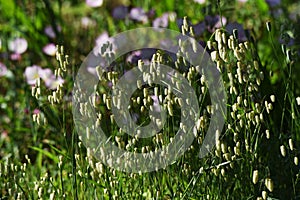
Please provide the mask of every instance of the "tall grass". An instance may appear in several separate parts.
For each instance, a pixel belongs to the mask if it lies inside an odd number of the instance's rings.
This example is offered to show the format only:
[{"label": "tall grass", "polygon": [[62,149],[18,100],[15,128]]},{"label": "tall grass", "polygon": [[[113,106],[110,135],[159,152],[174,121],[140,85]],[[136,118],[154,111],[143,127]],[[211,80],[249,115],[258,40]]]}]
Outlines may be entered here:
[{"label": "tall grass", "polygon": [[[110,10],[103,7],[97,12],[76,1],[56,2],[44,1],[34,4],[29,1],[25,4],[1,2],[2,9],[14,7],[14,14],[8,10],[2,13],[4,19],[12,17],[11,26],[5,25],[0,29],[2,45],[1,58],[9,69],[9,73],[0,79],[0,97],[1,111],[0,130],[2,134],[0,140],[0,199],[205,199],[296,199],[300,197],[300,179],[299,150],[300,141],[299,110],[300,102],[299,81],[296,74],[299,70],[299,56],[297,44],[292,45],[280,44],[277,39],[280,34],[279,26],[268,13],[268,8],[264,1],[258,1],[258,11],[252,1],[245,4],[251,8],[249,12],[235,12],[231,19],[229,13],[234,9],[245,9],[241,3],[236,3],[233,8],[222,1],[215,4],[207,2],[207,6],[179,1],[178,7],[166,2],[151,1],[130,3],[134,6],[139,5],[145,9],[156,8],[158,14],[175,9],[179,18],[188,15],[182,22],[187,34],[205,42],[205,48],[221,73],[228,98],[226,122],[214,149],[205,157],[201,159],[197,157],[214,109],[210,102],[209,91],[205,82],[205,76],[196,73],[195,66],[191,66],[179,57],[174,60],[165,52],[157,51],[149,63],[170,65],[183,74],[199,97],[200,115],[197,126],[196,138],[186,153],[174,163],[166,168],[147,173],[125,173],[108,167],[92,156],[90,150],[83,145],[74,126],[72,111],[72,92],[74,80],[80,64],[93,45],[93,38],[99,33],[94,29],[85,29],[78,23],[72,21],[86,14],[96,21],[98,26],[112,34],[145,25],[127,19],[118,21],[110,17]],[[110,107],[111,84],[117,82],[125,71],[135,67],[135,63],[126,62],[128,55],[116,59],[111,71],[104,74],[98,86],[97,112],[101,115],[101,125],[114,144],[120,148],[134,152],[150,152],[168,144],[180,126],[180,100],[168,89],[158,85],[146,85],[131,96],[130,111],[140,125],[147,124],[154,101],[151,96],[156,92],[164,100],[159,103],[166,108],[168,116],[161,132],[151,138],[144,139],[132,137],[120,130],[113,119]],[[244,20],[255,25],[246,42],[239,39],[240,31],[227,32],[224,26],[199,36],[194,33],[194,22],[206,16],[199,14],[192,15],[196,9],[203,9],[207,15],[216,14],[223,15],[232,20]],[[26,85],[23,73],[25,67],[37,63],[50,67],[56,75],[63,78],[64,82],[57,85],[54,89],[48,89],[41,79],[33,86]],[[29,41],[29,51],[16,61],[8,59],[7,39],[15,35],[21,35]],[[41,51],[41,44],[52,40],[57,44],[56,57],[47,57]],[[50,23],[58,38],[50,39],[41,34],[45,22]],[[254,21],[246,16],[259,13],[263,16],[263,20]],[[36,18],[34,22],[27,19],[25,13]],[[176,21],[170,21],[169,27],[176,27]],[[62,26],[62,33],[57,29],[57,25]],[[290,20],[295,25],[299,22]],[[272,20],[267,22],[266,16]],[[67,26],[69,22],[75,26]],[[165,5],[169,10],[163,10]]]}]

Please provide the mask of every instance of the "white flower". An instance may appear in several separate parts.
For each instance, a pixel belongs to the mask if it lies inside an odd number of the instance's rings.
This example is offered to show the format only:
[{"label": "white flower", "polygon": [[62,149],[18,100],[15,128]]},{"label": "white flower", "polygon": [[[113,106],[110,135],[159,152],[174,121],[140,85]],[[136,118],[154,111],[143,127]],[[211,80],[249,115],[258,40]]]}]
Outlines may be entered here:
[{"label": "white flower", "polygon": [[46,86],[50,89],[52,89],[52,90],[57,88],[57,86],[62,85],[64,82],[64,78],[63,80],[60,76],[56,78],[55,75],[51,76],[47,81],[46,83],[45,81]]},{"label": "white flower", "polygon": [[206,0],[195,0],[193,1],[200,4],[204,4]]},{"label": "white flower", "polygon": [[92,8],[97,7],[98,7],[102,6],[103,2],[103,0],[86,0],[86,4],[90,7],[94,7]]},{"label": "white flower", "polygon": [[161,108],[158,97],[154,95],[151,96],[151,97],[153,101],[153,107],[155,112],[161,112]]},{"label": "white flower", "polygon": [[47,83],[50,85],[50,83],[47,82],[50,82],[52,81],[52,78],[54,75],[51,69],[47,68],[45,69],[41,69],[39,70],[39,74],[40,78],[46,83],[47,86]]},{"label": "white flower", "polygon": [[32,85],[36,84],[36,82],[40,77],[40,73],[39,75],[41,68],[42,67],[35,65],[31,66],[30,66],[25,69],[25,73],[24,74],[26,78],[28,84]]},{"label": "white flower", "polygon": [[96,22],[92,19],[88,17],[84,17],[82,18],[81,19],[81,25],[85,28],[91,27],[96,25]]},{"label": "white flower", "polygon": [[55,56],[56,52],[56,45],[52,43],[51,43],[47,44],[47,45],[43,47],[43,52],[48,55],[51,56]]},{"label": "white flower", "polygon": [[96,45],[97,46],[101,46],[108,41],[109,41],[109,36],[107,32],[106,31],[104,32],[97,37],[95,41]]},{"label": "white flower", "polygon": [[8,43],[8,49],[13,52],[18,54],[22,54],[23,53],[27,50],[28,46],[28,44],[26,40],[27,39],[21,38],[17,38],[13,40]]}]

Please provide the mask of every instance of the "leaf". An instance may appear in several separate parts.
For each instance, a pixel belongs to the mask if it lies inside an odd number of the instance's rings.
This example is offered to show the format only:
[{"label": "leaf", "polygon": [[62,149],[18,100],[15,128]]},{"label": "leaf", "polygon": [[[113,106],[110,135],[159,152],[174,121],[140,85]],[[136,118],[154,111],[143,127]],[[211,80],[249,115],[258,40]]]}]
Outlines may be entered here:
[{"label": "leaf", "polygon": [[269,8],[266,2],[264,1],[266,0],[257,0],[256,5],[257,3],[257,6],[261,12],[261,13],[265,13],[264,14],[268,12]]},{"label": "leaf", "polygon": [[56,155],[53,154],[48,151],[37,147],[31,147],[33,146],[29,147],[34,150],[39,152],[39,153],[43,154],[52,160],[56,163],[60,162],[59,161]]},{"label": "leaf", "polygon": [[12,18],[14,15],[15,6],[14,1],[0,0],[0,7],[1,15],[2,13],[5,17]]},{"label": "leaf", "polygon": [[64,156],[65,158],[70,159],[71,159],[66,153],[60,150],[52,145],[49,145],[51,148],[52,149],[58,153]]}]

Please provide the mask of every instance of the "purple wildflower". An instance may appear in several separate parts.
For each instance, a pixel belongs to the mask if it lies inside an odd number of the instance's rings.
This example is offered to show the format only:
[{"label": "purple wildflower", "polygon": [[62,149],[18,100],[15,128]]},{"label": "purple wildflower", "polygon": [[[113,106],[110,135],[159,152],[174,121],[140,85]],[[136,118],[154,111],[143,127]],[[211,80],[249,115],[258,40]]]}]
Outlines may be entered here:
[{"label": "purple wildflower", "polygon": [[37,108],[36,107],[33,111],[33,114],[39,114],[40,112],[41,111]]},{"label": "purple wildflower", "polygon": [[152,26],[157,28],[160,27],[166,28],[168,26],[169,20],[169,13],[165,13],[160,17],[156,18],[152,23]]},{"label": "purple wildflower", "polygon": [[238,39],[241,41],[246,41],[247,39],[245,31],[243,28],[242,24],[236,23],[238,22],[232,22],[234,23],[230,23],[226,25],[226,29],[228,33],[229,32],[231,34],[233,34],[233,30],[236,29],[237,29],[238,33]]},{"label": "purple wildflower", "polygon": [[214,24],[214,28],[218,28],[217,29],[222,27],[223,24],[225,26],[227,22],[227,21],[226,17],[221,16],[223,17],[221,19],[219,16],[219,19],[215,25]]},{"label": "purple wildflower", "polygon": [[[44,31],[47,36],[51,38],[55,38],[56,36],[55,31],[53,29],[51,25],[49,25],[45,27]],[[59,26],[57,26],[57,31],[60,32],[61,31],[61,27]]]},{"label": "purple wildflower", "polygon": [[126,62],[129,62],[133,64],[137,64],[138,60],[143,60],[145,64],[152,59],[153,54],[156,52],[156,49],[148,48],[146,48],[144,49],[132,52],[133,53],[129,55],[126,60],[128,61]]},{"label": "purple wildflower", "polygon": [[265,0],[265,1],[270,7],[274,7],[279,5],[281,2],[281,0]]},{"label": "purple wildflower", "polygon": [[146,14],[148,18],[152,19],[155,15],[156,13],[154,9],[150,9]]},{"label": "purple wildflower", "polygon": [[21,60],[21,55],[17,53],[13,53],[10,55],[10,59],[14,61],[18,61]]},{"label": "purple wildflower", "polygon": [[130,14],[129,15],[130,19],[140,22],[147,23],[148,21],[148,17],[146,13],[142,8],[138,7],[137,8],[133,8],[130,10]]},{"label": "purple wildflower", "polygon": [[[183,24],[183,18],[180,18],[176,20],[177,25],[181,31],[181,28]],[[191,23],[188,19],[187,22],[190,27],[191,25]]]},{"label": "purple wildflower", "polygon": [[0,62],[0,77],[3,76],[5,76],[7,72],[7,68],[4,64]]},{"label": "purple wildflower", "polygon": [[208,31],[213,32],[217,29],[222,27],[222,23],[224,26],[227,22],[227,19],[224,17],[220,18],[220,16],[218,15],[214,16],[206,16],[205,18],[205,22],[207,26]]},{"label": "purple wildflower", "polygon": [[119,19],[125,19],[128,14],[129,13],[128,8],[127,6],[121,5],[122,6],[118,6],[113,9],[112,14],[113,18],[121,20]]},{"label": "purple wildflower", "polygon": [[101,49],[103,45],[104,44],[108,41],[109,37],[108,33],[106,31],[104,32],[96,38],[95,43],[95,48],[93,50],[94,55],[100,55]]},{"label": "purple wildflower", "polygon": [[204,21],[202,22],[200,22],[194,25],[192,25],[194,32],[195,36],[199,36],[203,34],[203,33],[206,29],[206,26]]},{"label": "purple wildflower", "polygon": [[97,37],[95,41],[96,45],[97,46],[101,46],[108,41],[109,37],[108,33],[105,31]]}]

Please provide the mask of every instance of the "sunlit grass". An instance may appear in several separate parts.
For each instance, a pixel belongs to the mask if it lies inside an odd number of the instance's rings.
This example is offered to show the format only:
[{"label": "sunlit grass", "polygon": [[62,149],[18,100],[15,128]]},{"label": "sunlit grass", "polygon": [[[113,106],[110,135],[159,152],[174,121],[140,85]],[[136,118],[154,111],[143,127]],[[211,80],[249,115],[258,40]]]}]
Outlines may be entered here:
[{"label": "sunlit grass", "polygon": [[[300,131],[299,118],[300,94],[298,77],[299,71],[299,35],[296,28],[300,23],[293,18],[287,19],[288,1],[276,7],[269,6],[265,1],[237,2],[233,4],[210,2],[199,4],[192,1],[179,1],[175,4],[161,1],[131,1],[128,13],[124,19],[118,20],[112,17],[112,6],[107,1],[100,7],[92,8],[83,2],[71,1],[58,1],[52,2],[45,0],[38,3],[0,1],[1,15],[1,23],[0,74],[0,199],[205,199],[298,199],[300,194],[300,170],[299,159]],[[74,127],[72,112],[73,83],[77,72],[85,57],[97,43],[96,38],[107,34],[111,36],[117,33],[139,27],[152,26],[153,20],[172,10],[175,14],[169,16],[166,28],[182,30],[177,24],[185,16],[189,16],[183,20],[185,33],[205,43],[204,47],[210,55],[222,75],[227,96],[227,112],[226,121],[213,150],[205,158],[199,159],[198,154],[214,110],[210,103],[209,91],[205,83],[205,76],[197,74],[194,66],[187,66],[181,57],[174,60],[162,51],[157,51],[153,58],[144,59],[144,62],[171,65],[187,79],[199,97],[200,113],[194,140],[187,152],[174,163],[166,168],[147,173],[126,173],[110,168],[92,156],[90,149],[85,147]],[[96,108],[99,123],[115,145],[122,149],[134,152],[146,152],[155,151],[171,141],[179,128],[182,100],[176,97],[169,89],[156,84],[141,86],[130,99],[130,113],[140,126],[149,123],[151,117],[149,110],[158,109],[160,105],[166,109],[167,116],[165,124],[160,132],[151,138],[143,139],[129,135],[119,128],[115,122],[111,110],[111,103],[118,104],[111,96],[111,89],[125,72],[140,64],[138,53],[131,52],[116,60],[111,70],[103,74],[97,88],[97,96],[93,103]],[[141,6],[144,10],[143,17],[147,16],[147,21],[130,18],[130,9]],[[220,15],[226,17],[225,26],[215,27],[210,20],[220,19]],[[241,23],[245,29],[238,30],[239,25],[232,32],[227,30],[226,25],[235,22]],[[56,54],[48,53],[42,48],[51,43],[57,45]],[[279,41],[282,36],[288,37],[293,43]],[[274,15],[275,10],[282,8],[283,15],[278,16]],[[89,23],[82,23],[82,17],[88,17]],[[243,30],[248,29],[245,33],[246,40],[241,38]],[[158,12],[151,16],[152,7]],[[21,42],[16,44],[13,42],[21,38]],[[199,27],[204,28],[203,32],[199,32]],[[205,24],[198,26],[204,20]],[[97,74],[96,70],[91,72]]]}]

